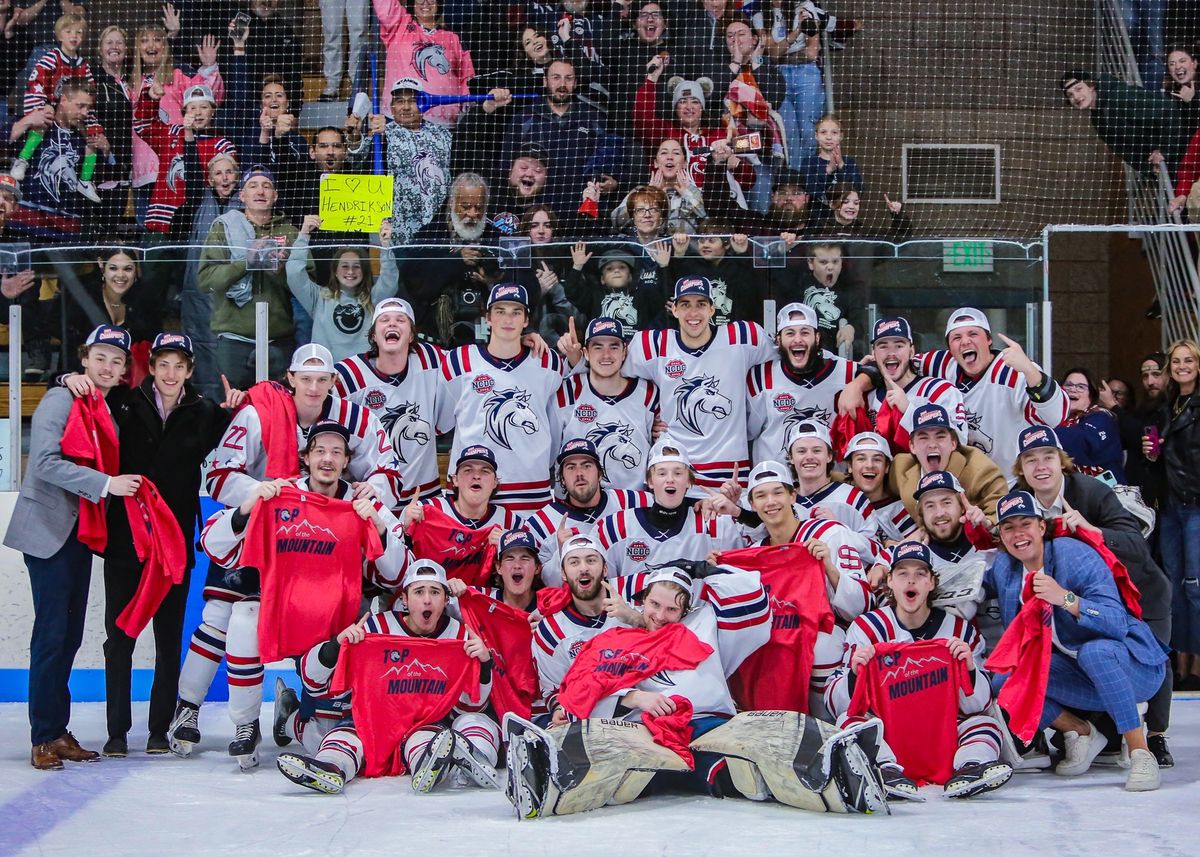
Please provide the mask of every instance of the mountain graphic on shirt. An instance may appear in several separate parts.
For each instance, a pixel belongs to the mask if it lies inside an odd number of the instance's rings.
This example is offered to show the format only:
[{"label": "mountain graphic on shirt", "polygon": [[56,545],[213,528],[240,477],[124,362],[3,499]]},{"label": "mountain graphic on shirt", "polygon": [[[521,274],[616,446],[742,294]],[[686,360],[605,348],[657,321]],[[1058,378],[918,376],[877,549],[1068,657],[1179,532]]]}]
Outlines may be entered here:
[{"label": "mountain graphic on shirt", "polygon": [[893,669],[887,672],[882,675],[882,680],[886,682],[898,677],[909,675],[911,672],[915,672],[930,664],[946,664],[945,660],[936,656],[930,656],[923,658],[915,658],[907,657]]},{"label": "mountain graphic on shirt", "polygon": [[277,536],[292,538],[298,538],[337,539],[336,535],[327,528],[312,524],[307,520],[291,525],[281,525],[277,531]]},{"label": "mountain graphic on shirt", "polygon": [[423,678],[438,675],[444,679],[448,677],[445,671],[440,668],[423,662],[418,659],[407,664],[390,667],[381,677],[386,678],[391,676]]}]

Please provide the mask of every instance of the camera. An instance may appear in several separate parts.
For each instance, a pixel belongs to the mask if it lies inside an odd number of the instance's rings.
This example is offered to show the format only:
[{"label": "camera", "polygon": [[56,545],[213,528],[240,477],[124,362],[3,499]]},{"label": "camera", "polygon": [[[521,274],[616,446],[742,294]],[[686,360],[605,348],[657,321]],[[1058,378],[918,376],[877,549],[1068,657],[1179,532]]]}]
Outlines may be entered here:
[{"label": "camera", "polygon": [[815,37],[819,34],[821,25],[815,18],[805,17],[800,21],[800,30],[803,35],[809,38]]},{"label": "camera", "polygon": [[455,300],[454,311],[456,320],[464,320],[471,321],[481,317],[483,313],[484,296],[481,290],[473,286],[464,286],[455,291]]}]

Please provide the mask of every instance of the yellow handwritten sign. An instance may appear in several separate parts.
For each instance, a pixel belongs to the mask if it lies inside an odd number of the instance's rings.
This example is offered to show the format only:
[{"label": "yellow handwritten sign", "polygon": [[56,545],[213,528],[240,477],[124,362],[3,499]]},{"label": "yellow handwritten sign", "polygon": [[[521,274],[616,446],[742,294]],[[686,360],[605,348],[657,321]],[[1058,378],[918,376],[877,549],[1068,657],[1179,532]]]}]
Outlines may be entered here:
[{"label": "yellow handwritten sign", "polygon": [[393,176],[338,174],[326,174],[321,178],[319,200],[319,213],[322,230],[369,232],[377,232],[383,220],[393,214]]}]

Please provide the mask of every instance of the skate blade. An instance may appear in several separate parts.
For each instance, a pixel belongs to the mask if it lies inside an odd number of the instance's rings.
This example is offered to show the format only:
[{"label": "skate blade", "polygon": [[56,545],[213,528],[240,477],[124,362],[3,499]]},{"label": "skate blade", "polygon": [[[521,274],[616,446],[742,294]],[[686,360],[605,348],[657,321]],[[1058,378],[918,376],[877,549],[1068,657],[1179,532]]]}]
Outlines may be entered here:
[{"label": "skate blade", "polygon": [[176,756],[182,758],[189,758],[194,750],[195,744],[191,742],[186,742],[173,739],[169,739],[169,744],[170,752]]},{"label": "skate blade", "polygon": [[260,763],[257,751],[248,755],[234,756],[237,761],[240,771],[246,772],[251,771],[258,767]]},{"label": "skate blade", "polygon": [[947,789],[944,793],[946,798],[965,798],[997,789],[1006,783],[1012,777],[1014,772],[1012,768],[1006,764],[999,764],[985,770],[981,779],[970,783],[963,783],[953,790]]},{"label": "skate blade", "polygon": [[435,737],[431,746],[428,751],[430,763],[422,766],[421,770],[412,772],[412,787],[414,791],[421,793],[428,793],[442,778],[447,766],[452,763],[454,735],[448,730],[444,730]]},{"label": "skate blade", "polygon": [[277,759],[277,765],[281,773],[292,782],[312,790],[327,794],[340,794],[344,786],[344,781],[322,771],[310,769],[299,764],[289,757],[282,756]]}]

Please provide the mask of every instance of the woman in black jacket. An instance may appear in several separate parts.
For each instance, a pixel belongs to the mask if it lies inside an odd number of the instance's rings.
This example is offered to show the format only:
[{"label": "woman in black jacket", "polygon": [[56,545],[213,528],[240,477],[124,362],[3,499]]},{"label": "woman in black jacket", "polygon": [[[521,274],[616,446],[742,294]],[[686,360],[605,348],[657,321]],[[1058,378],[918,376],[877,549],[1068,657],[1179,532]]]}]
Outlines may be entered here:
[{"label": "woman in black jacket", "polygon": [[[137,387],[118,386],[107,399],[119,429],[121,473],[144,475],[154,483],[181,527],[187,549],[187,570],[181,583],[173,586],[153,617],[155,667],[149,707],[147,753],[168,753],[167,732],[174,713],[181,660],[182,629],[194,556],[194,532],[200,513],[201,465],[220,439],[231,419],[225,409],[240,402],[240,391],[233,391],[222,406],[199,395],[190,383],[194,359],[192,343],[187,335],[163,332],[154,338],[150,353],[150,375]],[[124,756],[127,752],[127,733],[131,726],[131,669],[135,641],[118,628],[115,621],[137,590],[143,566],[136,555],[124,503],[107,503],[108,544],[104,563],[106,640],[104,646],[105,661],[108,738],[103,750],[105,756]],[[87,379],[75,374],[64,381],[76,396],[87,391]]]},{"label": "woman in black jacket", "polygon": [[126,77],[127,57],[127,34],[119,26],[110,26],[101,31],[97,44],[97,62],[91,66],[96,83],[96,95],[93,109],[97,120],[103,129],[110,146],[109,156],[101,158],[96,175],[96,183],[101,192],[101,207],[96,216],[97,226],[102,229],[112,229],[123,220],[129,197],[133,158],[133,93]]},{"label": "woman in black jacket", "polygon": [[1200,397],[1197,386],[1200,369],[1200,345],[1190,339],[1174,341],[1167,352],[1169,377],[1164,405],[1159,417],[1159,449],[1152,436],[1143,439],[1143,449],[1149,461],[1163,461],[1167,486],[1160,510],[1160,551],[1165,569],[1172,584],[1172,646],[1175,650],[1176,687],[1185,690],[1200,690]]},{"label": "woman in black jacket", "polygon": [[[110,324],[129,331],[134,346],[126,380],[140,381],[147,373],[146,358],[149,344],[161,327],[161,304],[154,300],[141,276],[141,267],[132,250],[119,249],[103,252],[96,261],[97,271],[83,277],[74,284],[68,282],[64,291],[66,329],[63,344],[67,358],[75,354],[91,330],[99,324]],[[62,365],[71,365],[68,358]]]}]

